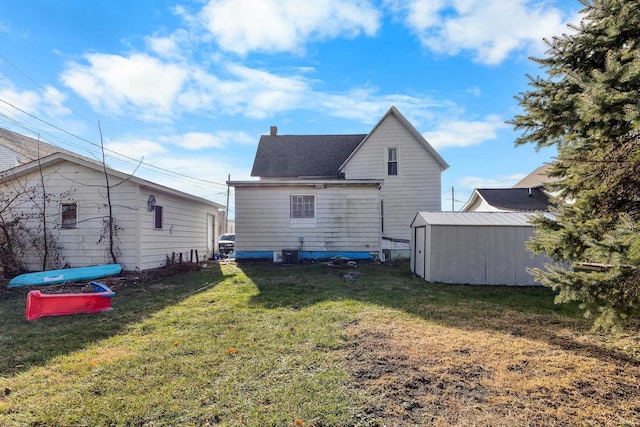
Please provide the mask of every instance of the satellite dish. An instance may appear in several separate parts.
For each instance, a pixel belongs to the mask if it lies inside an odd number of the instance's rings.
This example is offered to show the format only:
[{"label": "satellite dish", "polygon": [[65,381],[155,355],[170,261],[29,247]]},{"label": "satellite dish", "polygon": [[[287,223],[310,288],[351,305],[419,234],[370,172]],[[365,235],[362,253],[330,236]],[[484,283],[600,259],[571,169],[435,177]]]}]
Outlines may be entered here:
[{"label": "satellite dish", "polygon": [[148,207],[147,205],[148,211],[152,211],[155,209],[156,203],[155,196],[153,195],[149,195],[148,202]]}]

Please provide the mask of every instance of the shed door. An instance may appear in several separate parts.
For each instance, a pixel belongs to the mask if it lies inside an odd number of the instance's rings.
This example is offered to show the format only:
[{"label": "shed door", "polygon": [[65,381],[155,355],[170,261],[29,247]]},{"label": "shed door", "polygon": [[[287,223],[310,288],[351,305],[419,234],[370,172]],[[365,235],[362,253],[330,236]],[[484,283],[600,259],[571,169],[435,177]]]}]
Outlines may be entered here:
[{"label": "shed door", "polygon": [[414,254],[415,252],[414,260],[415,264],[414,269],[415,274],[419,275],[420,277],[425,278],[425,235],[426,227],[415,227],[415,243]]}]

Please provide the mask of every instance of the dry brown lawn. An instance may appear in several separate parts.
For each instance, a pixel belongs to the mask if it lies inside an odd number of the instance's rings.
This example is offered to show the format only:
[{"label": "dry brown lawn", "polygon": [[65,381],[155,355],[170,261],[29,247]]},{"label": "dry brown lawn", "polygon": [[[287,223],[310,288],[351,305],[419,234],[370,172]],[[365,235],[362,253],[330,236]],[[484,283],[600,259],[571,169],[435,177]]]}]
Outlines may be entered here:
[{"label": "dry brown lawn", "polygon": [[[608,338],[590,334],[576,333],[574,328],[548,323],[547,317],[505,311],[491,318],[462,320],[459,325],[449,326],[435,325],[419,320],[378,319],[374,321],[366,317],[349,325],[346,331],[355,344],[347,361],[360,388],[380,397],[379,406],[370,410],[386,426],[420,425],[453,426],[640,426],[640,363],[614,348],[607,348]],[[614,341],[617,346],[638,345],[638,336],[620,336]]]}]

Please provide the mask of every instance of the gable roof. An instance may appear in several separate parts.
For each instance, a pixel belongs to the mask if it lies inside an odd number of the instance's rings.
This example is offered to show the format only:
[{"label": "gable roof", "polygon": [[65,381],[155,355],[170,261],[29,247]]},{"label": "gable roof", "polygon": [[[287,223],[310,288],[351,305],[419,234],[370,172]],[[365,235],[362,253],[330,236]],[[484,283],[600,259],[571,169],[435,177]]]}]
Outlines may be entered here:
[{"label": "gable roof", "polygon": [[550,164],[546,164],[537,168],[513,186],[513,188],[533,188],[542,186],[547,183],[555,180],[555,178],[549,177],[549,171],[552,165]]},{"label": "gable roof", "polygon": [[[58,152],[77,157],[84,157],[59,147],[50,144],[3,128],[0,128],[0,145],[5,147],[17,155],[17,165],[7,165],[10,167],[21,165]],[[0,164],[0,170],[7,168]],[[85,160],[91,160],[87,158]]]},{"label": "gable roof", "polygon": [[[82,158],[64,153],[57,152],[50,155],[28,163],[0,172],[0,183],[7,182],[29,173],[36,171],[40,168],[58,164],[65,161],[73,163],[99,172],[104,174],[103,164],[89,159]],[[120,179],[123,181],[128,181],[147,188],[171,194],[175,196],[210,205],[219,208],[225,207],[218,203],[168,187],[134,176],[106,167],[106,170],[109,175]],[[112,185],[117,185],[117,183],[109,183]]]},{"label": "gable roof", "polygon": [[424,137],[417,130],[395,106],[391,106],[389,110],[386,113],[353,151],[340,167],[341,170],[349,161],[366,141],[387,118],[392,115],[398,119],[399,121],[412,135],[426,150],[436,161],[440,166],[442,171],[446,170],[450,166],[438,153]]},{"label": "gable roof", "polygon": [[471,206],[478,198],[482,198],[490,205],[496,208],[513,211],[547,211],[551,204],[548,194],[540,188],[509,188],[505,189],[475,189],[472,196],[463,209],[464,211],[467,206]]},{"label": "gable roof", "polygon": [[352,135],[262,135],[260,139],[252,170],[251,176],[268,177],[337,177],[340,166],[366,136],[365,134],[356,134]]},{"label": "gable roof", "polygon": [[448,169],[449,165],[405,117],[400,113],[396,107],[392,106],[368,134],[318,135],[281,135],[273,134],[261,136],[252,169],[251,176],[267,178],[299,178],[338,177],[344,166],[375,131],[390,115],[396,117],[399,121],[439,164],[442,170]]}]

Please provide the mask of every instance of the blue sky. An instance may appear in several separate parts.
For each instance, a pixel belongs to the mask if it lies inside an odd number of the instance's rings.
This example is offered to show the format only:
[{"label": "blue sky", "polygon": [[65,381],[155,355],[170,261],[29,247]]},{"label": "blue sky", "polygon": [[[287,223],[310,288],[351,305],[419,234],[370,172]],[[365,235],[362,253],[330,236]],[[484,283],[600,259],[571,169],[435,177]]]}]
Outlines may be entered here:
[{"label": "blue sky", "polygon": [[34,137],[87,156],[98,157],[101,127],[108,163],[114,168],[225,204],[227,175],[234,180],[252,179],[250,173],[259,137],[276,124],[281,134],[325,134],[368,133],[392,104],[397,107],[452,166],[442,174],[443,210],[452,208],[451,187],[455,189],[455,209],[461,208],[475,187],[508,187],[555,155],[552,149],[537,152],[531,147],[514,147],[515,131],[505,122],[521,111],[514,96],[528,88],[526,74],[538,75],[543,71],[528,57],[545,55],[543,39],[568,31],[566,23],[578,21],[581,4],[576,0],[330,0],[316,1],[284,0],[26,0],[0,2],[0,126]]}]

